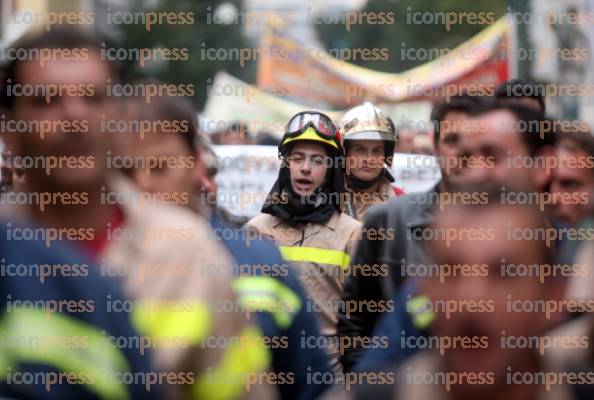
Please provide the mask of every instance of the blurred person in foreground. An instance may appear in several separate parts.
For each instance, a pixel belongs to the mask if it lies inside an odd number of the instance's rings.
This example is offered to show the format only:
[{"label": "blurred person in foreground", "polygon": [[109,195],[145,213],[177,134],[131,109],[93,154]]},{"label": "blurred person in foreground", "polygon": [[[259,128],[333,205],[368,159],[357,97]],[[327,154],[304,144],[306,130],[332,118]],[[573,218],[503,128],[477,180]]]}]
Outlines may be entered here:
[{"label": "blurred person in foreground", "polygon": [[[405,278],[400,271],[402,265],[422,263],[426,258],[424,249],[420,242],[407,240],[412,229],[421,229],[431,221],[431,207],[436,205],[435,198],[439,197],[439,192],[449,190],[450,177],[454,176],[461,167],[454,164],[461,135],[468,119],[468,113],[478,99],[468,96],[455,96],[449,102],[437,106],[431,118],[435,121],[435,141],[443,179],[438,185],[423,193],[412,193],[392,199],[387,203],[371,209],[364,222],[364,229],[391,230],[394,240],[367,240],[364,236],[357,246],[355,255],[351,262],[351,266],[365,266],[380,265],[387,270],[383,276],[353,276],[346,279],[342,301],[363,303],[367,301],[373,302],[390,301]],[[343,311],[338,314],[338,335],[346,337],[371,337],[380,313],[363,308],[347,315]],[[347,349],[341,357],[342,364],[346,371],[351,371],[360,360],[368,345],[360,344]]]},{"label": "blurred person in foreground", "polygon": [[[34,201],[19,210],[46,228],[60,232],[59,239],[75,242],[101,265],[102,273],[117,280],[128,297],[134,300],[134,306],[122,311],[130,313],[136,328],[142,335],[153,339],[155,370],[161,372],[156,385],[163,387],[167,398],[266,398],[273,393],[270,385],[258,384],[247,389],[243,382],[248,374],[264,372],[269,366],[269,354],[257,339],[260,330],[247,322],[232,287],[232,260],[221,244],[213,241],[207,223],[187,210],[162,205],[141,196],[117,171],[114,136],[139,132],[119,132],[101,122],[123,117],[122,101],[108,92],[108,85],[119,83],[118,66],[101,58],[102,41],[82,31],[57,26],[50,32],[28,35],[14,46],[26,51],[52,49],[86,50],[89,57],[72,59],[59,54],[42,66],[34,60],[12,61],[6,66],[6,76],[12,83],[40,87],[63,85],[87,89],[76,93],[52,97],[46,101],[45,97],[9,96],[4,98],[10,118],[32,122],[43,120],[55,123],[54,128],[42,138],[39,131],[24,135],[4,135],[15,155],[69,161],[48,172],[41,166],[27,170],[24,191],[30,194],[42,192],[51,194],[52,201],[42,206]],[[206,341],[213,337],[225,338],[225,345],[213,346]],[[147,159],[132,160],[149,168],[155,166]],[[248,347],[239,338],[251,341]],[[72,133],[77,124],[81,129]]]},{"label": "blurred person in foreground", "polygon": [[[559,237],[554,243],[557,263],[564,265],[572,264],[575,259],[575,254],[583,243],[587,243],[592,236],[592,220],[582,220],[582,224],[575,226],[569,225],[563,218],[559,218],[559,200],[563,199],[562,208],[569,216],[574,212],[584,217],[593,211],[585,205],[592,203],[579,200],[573,205],[568,205],[568,198],[575,200],[577,196],[582,196],[584,192],[576,191],[571,182],[578,183],[583,190],[588,185],[582,186],[591,172],[587,168],[577,169],[577,161],[570,167],[578,170],[564,172],[569,180],[564,187],[556,183],[560,168],[552,167],[558,163],[568,166],[572,163],[554,158],[551,144],[555,141],[558,155],[559,148],[569,148],[572,153],[582,155],[582,165],[587,165],[584,161],[585,154],[579,151],[579,147],[572,143],[578,138],[582,148],[590,139],[589,132],[575,133],[560,133],[558,137],[552,136],[547,132],[525,132],[524,142],[530,147],[529,156],[518,157],[523,153],[515,151],[508,153],[506,164],[512,164],[521,159],[527,162],[522,170],[515,168],[507,174],[496,174],[503,177],[508,176],[510,180],[488,179],[482,174],[466,175],[473,178],[470,182],[492,181],[501,184],[502,194],[518,194],[514,197],[505,197],[505,202],[525,204],[539,204],[551,228],[556,230]],[[404,358],[411,353],[410,349],[391,348],[397,352],[383,352],[373,349],[366,353],[360,365],[361,370],[374,369],[390,360]],[[574,271],[568,282],[568,299],[583,299],[586,291],[594,286],[594,274],[588,273],[581,275]],[[384,317],[379,323],[375,334],[397,337],[402,327],[411,325],[405,315],[395,318]],[[546,201],[542,204],[535,200],[540,194],[550,194],[551,201]],[[484,107],[472,113],[481,120],[486,111]],[[549,175],[543,167],[543,160],[548,160],[552,168]],[[405,290],[396,298],[397,306],[404,303]],[[515,185],[521,185],[519,193],[511,190]],[[529,175],[521,180],[516,178],[527,173]],[[503,101],[503,107],[511,106],[509,102]],[[480,141],[475,138],[474,143],[480,145]],[[524,182],[532,182],[528,186]],[[527,136],[533,136],[529,141]],[[484,171],[487,175],[490,171]]]},{"label": "blurred person in foreground", "polygon": [[[398,288],[408,277],[408,270],[418,265],[432,262],[422,240],[410,240],[415,237],[421,237],[425,227],[431,223],[434,214],[441,206],[442,198],[450,202],[457,195],[457,202],[480,202],[479,193],[460,193],[459,188],[469,184],[496,184],[507,194],[513,186],[524,192],[541,192],[548,185],[549,177],[545,166],[525,167],[533,159],[552,156],[551,136],[546,136],[541,140],[539,129],[540,114],[529,108],[500,102],[490,97],[483,99],[461,96],[434,108],[432,118],[435,122],[435,139],[442,176],[441,182],[428,193],[417,193],[395,199],[383,206],[371,210],[364,228],[392,227],[396,238],[402,238],[388,244],[378,241],[360,241],[353,263],[367,265],[386,263],[389,267],[389,275],[382,277],[360,277],[349,279],[345,285],[344,300],[387,300],[399,295]],[[345,335],[356,336],[371,335],[379,316],[377,312],[351,313],[350,318],[339,315],[339,332]],[[366,369],[371,363],[384,361],[392,353],[378,349],[370,349],[369,359],[365,361]],[[346,367],[352,367],[360,358],[363,349],[354,349],[342,359]],[[419,329],[427,328],[429,321],[421,315],[415,317]],[[407,285],[406,291],[414,290],[416,279]],[[393,321],[387,315],[385,323],[389,326]],[[398,346],[392,346],[392,350],[399,351]]]},{"label": "blurred person in foreground", "polygon": [[329,117],[316,111],[304,111],[293,116],[286,126],[284,135],[279,146],[279,152],[282,162],[278,177],[262,208],[262,213],[248,222],[247,227],[263,236],[274,240],[280,249],[284,259],[293,263],[307,294],[309,307],[315,311],[320,323],[322,333],[328,341],[327,349],[334,367],[337,366],[339,348],[336,344],[336,311],[339,306],[344,274],[348,272],[351,251],[358,237],[360,226],[358,221],[341,212],[341,197],[344,193],[344,155],[340,133]]},{"label": "blurred person in foreground", "polygon": [[208,147],[203,137],[195,143],[196,121],[190,100],[163,95],[138,109],[140,119],[150,121],[188,121],[186,132],[167,133],[160,130],[146,132],[144,138],[133,137],[127,142],[123,152],[130,157],[156,157],[193,158],[195,162],[191,165],[165,168],[149,173],[144,169],[126,171],[143,193],[152,193],[173,198],[187,198],[187,202],[178,204],[201,214],[208,219],[214,233],[213,237],[222,242],[233,257],[235,277],[234,286],[247,312],[255,314],[272,357],[272,371],[277,375],[276,384],[282,399],[306,400],[318,397],[326,388],[325,384],[314,385],[308,384],[307,374],[324,373],[329,372],[329,361],[324,351],[319,348],[306,349],[301,347],[301,338],[305,335],[319,337],[319,328],[313,314],[307,310],[305,296],[295,273],[281,257],[275,246],[269,240],[258,240],[237,227],[228,224],[220,213],[208,203],[200,201],[198,187],[217,193],[212,169],[217,157]]},{"label": "blurred person in foreground", "polygon": [[370,103],[366,102],[347,111],[339,122],[338,127],[343,137],[346,160],[346,172],[347,194],[344,204],[343,211],[353,218],[363,222],[370,206],[385,203],[392,197],[404,194],[404,190],[392,185],[394,179],[389,171],[393,159],[395,143],[399,140],[392,119],[381,110]]},{"label": "blurred person in foreground", "polygon": [[[594,398],[594,314],[592,310],[583,312],[578,311],[571,314],[573,319],[552,332],[550,336],[571,337],[588,337],[588,346],[580,349],[553,349],[552,356],[556,363],[566,369],[593,377],[589,382],[575,385],[576,399],[583,400]],[[570,281],[567,290],[567,299],[574,301],[594,304],[594,241],[588,240],[580,243],[572,249],[572,253],[566,257],[574,270],[579,271]],[[594,211],[589,218],[580,224],[580,228],[594,232]]]},{"label": "blurred person in foreground", "polygon": [[[152,101],[153,104],[144,104],[141,97],[129,99],[128,105],[142,120],[157,123],[161,121],[169,121],[173,124],[183,122],[185,127],[179,126],[178,132],[153,131],[150,138],[133,138],[126,143],[127,154],[131,156],[156,157],[172,156],[188,162],[170,166],[166,165],[149,171],[140,168],[125,170],[143,192],[169,194],[169,203],[187,205],[189,209],[207,216],[211,213],[222,219],[226,224],[239,228],[247,222],[248,218],[234,215],[217,204],[217,185],[215,179],[218,167],[218,160],[213,150],[200,142],[208,140],[201,137],[197,139],[197,127],[195,113],[190,102],[168,96],[162,96]],[[146,80],[136,83],[158,83],[158,81]],[[209,151],[200,153],[204,160],[198,154],[203,147]],[[167,134],[173,137],[167,139]],[[206,163],[206,170],[202,169]]]},{"label": "blurred person in foreground", "polygon": [[65,244],[54,244],[50,250],[42,239],[18,240],[19,235],[39,228],[25,221],[7,222],[8,215],[2,215],[0,226],[0,250],[3,276],[0,280],[0,327],[2,342],[0,353],[3,363],[3,374],[0,384],[0,396],[4,398],[35,399],[73,399],[77,398],[116,399],[158,399],[159,390],[153,386],[148,393],[141,378],[130,384],[123,384],[122,377],[151,375],[150,353],[141,354],[140,348],[118,346],[122,339],[127,340],[138,336],[127,314],[112,312],[106,299],[116,302],[124,300],[117,285],[100,275],[99,268],[86,257]]},{"label": "blurred person in foreground", "polygon": [[[391,371],[397,383],[391,387],[380,388],[369,385],[360,389],[368,398],[381,399],[531,399],[576,399],[577,384],[591,384],[594,376],[578,375],[566,366],[570,353],[588,353],[588,333],[585,329],[581,335],[556,335],[550,331],[566,321],[568,311],[593,312],[594,304],[565,301],[567,277],[563,275],[547,276],[541,275],[555,263],[554,251],[542,233],[551,227],[544,214],[534,205],[505,205],[500,203],[498,186],[485,192],[487,201],[471,205],[449,205],[437,214],[429,229],[433,238],[427,244],[434,261],[438,266],[464,267],[456,273],[428,276],[422,280],[420,291],[428,299],[424,307],[434,318],[424,340],[408,340],[405,345],[418,348],[418,353]],[[522,274],[510,266],[530,266]],[[569,381],[564,377],[571,373],[574,377]]]}]

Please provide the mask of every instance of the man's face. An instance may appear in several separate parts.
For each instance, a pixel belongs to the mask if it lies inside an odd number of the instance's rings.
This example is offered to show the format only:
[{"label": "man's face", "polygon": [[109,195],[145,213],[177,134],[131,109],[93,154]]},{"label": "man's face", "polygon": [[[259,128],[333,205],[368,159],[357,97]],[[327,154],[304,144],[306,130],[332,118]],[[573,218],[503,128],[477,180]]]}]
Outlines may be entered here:
[{"label": "man's face", "polygon": [[462,169],[459,161],[461,137],[470,134],[469,125],[469,117],[465,113],[457,111],[452,111],[447,113],[440,123],[439,134],[440,132],[439,141],[436,151],[440,165],[441,172],[443,181],[447,184],[456,184]]},{"label": "man's face", "polygon": [[384,142],[376,140],[354,140],[348,142],[347,151],[347,174],[352,175],[361,180],[366,181],[370,181],[376,178],[381,172],[384,167],[385,158],[384,149]]},{"label": "man's face", "polygon": [[[445,277],[442,283],[438,277],[425,278],[422,291],[436,304],[449,302],[451,309],[458,308],[448,316],[437,307],[436,318],[431,325],[431,334],[448,337],[468,337],[487,338],[488,346],[475,346],[483,348],[446,348],[443,360],[446,370],[459,371],[491,371],[497,374],[503,374],[508,366],[513,366],[519,354],[525,354],[526,350],[512,350],[504,348],[500,345],[502,336],[527,336],[540,335],[555,323],[547,319],[545,313],[531,312],[528,305],[525,312],[509,306],[508,301],[517,300],[534,305],[541,300],[560,299],[564,290],[562,277],[548,277],[542,284],[536,273],[531,276],[511,276],[507,273],[501,273],[501,265],[540,265],[548,263],[544,253],[543,242],[520,240],[508,234],[508,223],[514,228],[535,229],[534,218],[521,209],[499,206],[484,212],[474,210],[470,216],[462,206],[448,209],[437,217],[435,228],[446,229],[466,235],[460,240],[451,241],[449,247],[443,239],[429,242],[430,253],[433,257],[432,261],[438,265],[473,267],[475,271],[464,275],[460,272]],[[477,239],[470,241],[472,231]],[[479,236],[483,229],[483,238]]]},{"label": "man's face", "polygon": [[323,184],[326,175],[328,159],[327,153],[322,145],[314,143],[296,143],[293,147],[289,157],[289,164],[291,184],[293,191],[299,195],[303,196],[307,196],[311,194],[319,187]]},{"label": "man's face", "polygon": [[183,139],[177,135],[158,132],[153,132],[145,135],[144,139],[134,139],[125,154],[135,159],[152,160],[166,160],[153,169],[137,168],[131,174],[133,180],[141,191],[153,193],[168,193],[186,196],[191,199],[198,193],[198,184],[195,173],[195,154],[191,153]]},{"label": "man's face", "polygon": [[67,61],[59,59],[48,60],[43,68],[35,61],[25,61],[18,64],[18,82],[24,85],[47,88],[49,84],[65,88],[75,88],[78,95],[70,95],[65,92],[60,96],[52,97],[49,104],[43,96],[22,96],[14,98],[14,106],[10,117],[17,120],[34,121],[47,121],[52,124],[56,124],[42,139],[40,131],[24,135],[13,135],[7,140],[12,140],[16,154],[31,156],[41,156],[48,160],[70,160],[70,164],[64,162],[61,168],[52,169],[49,175],[42,169],[26,170],[27,180],[46,187],[67,189],[95,185],[105,179],[106,165],[106,154],[110,147],[111,140],[108,134],[101,132],[101,117],[114,118],[116,108],[114,98],[107,96],[107,81],[110,77],[110,71],[106,62],[102,61],[98,53],[91,51],[87,60]]},{"label": "man's face", "polygon": [[[558,166],[553,170],[550,190],[555,200],[553,208],[553,214],[556,219],[573,225],[578,223],[584,218],[588,216],[591,211],[590,207],[591,203],[590,197],[594,195],[594,173],[590,168],[576,166],[578,160],[587,158],[587,153],[581,150],[570,151],[562,147],[556,150],[556,155],[558,159]],[[572,198],[566,199],[568,193]]]},{"label": "man's face", "polygon": [[517,120],[511,112],[503,110],[498,110],[481,115],[470,120],[466,133],[460,136],[459,154],[461,162],[461,167],[456,177],[456,182],[461,184],[492,183],[499,186],[509,186],[521,191],[537,191],[541,186],[539,173],[541,170],[531,165],[532,159],[525,144],[523,143],[521,135],[517,130]]}]

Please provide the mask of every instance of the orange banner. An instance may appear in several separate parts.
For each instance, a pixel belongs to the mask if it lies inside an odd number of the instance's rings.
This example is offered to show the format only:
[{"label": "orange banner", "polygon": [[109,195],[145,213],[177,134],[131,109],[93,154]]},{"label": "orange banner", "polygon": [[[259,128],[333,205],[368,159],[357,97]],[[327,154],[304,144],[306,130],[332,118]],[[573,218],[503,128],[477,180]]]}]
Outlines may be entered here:
[{"label": "orange banner", "polygon": [[334,108],[346,108],[366,101],[391,103],[448,98],[464,90],[481,94],[490,94],[498,84],[509,78],[508,56],[510,27],[506,19],[502,18],[471,39],[439,58],[420,66],[404,72],[394,74],[374,71],[336,59],[320,49],[307,48],[295,40],[284,36],[282,32],[270,30],[262,39],[263,55],[260,59],[258,70],[257,83],[260,88],[277,93],[282,93],[287,97],[299,102]]}]

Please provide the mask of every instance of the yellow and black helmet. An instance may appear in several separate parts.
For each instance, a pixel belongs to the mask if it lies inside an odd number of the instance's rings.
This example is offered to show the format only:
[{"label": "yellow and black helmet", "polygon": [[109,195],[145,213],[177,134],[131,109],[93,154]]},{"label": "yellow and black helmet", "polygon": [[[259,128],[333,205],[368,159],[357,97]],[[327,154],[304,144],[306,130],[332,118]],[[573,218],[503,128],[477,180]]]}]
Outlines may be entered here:
[{"label": "yellow and black helmet", "polygon": [[309,141],[318,142],[326,147],[332,152],[338,155],[344,155],[343,148],[342,137],[340,132],[329,116],[316,111],[305,111],[297,114],[292,117],[287,125],[286,124],[284,135],[278,147],[280,156],[286,156],[290,148],[290,144],[299,141]]}]

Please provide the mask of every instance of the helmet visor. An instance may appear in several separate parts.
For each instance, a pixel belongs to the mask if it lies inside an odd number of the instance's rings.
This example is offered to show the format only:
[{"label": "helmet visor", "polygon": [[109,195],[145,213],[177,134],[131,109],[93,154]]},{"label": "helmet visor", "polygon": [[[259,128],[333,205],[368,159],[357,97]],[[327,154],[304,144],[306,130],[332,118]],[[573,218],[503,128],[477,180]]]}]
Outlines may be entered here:
[{"label": "helmet visor", "polygon": [[338,132],[338,130],[330,118],[324,114],[315,112],[309,112],[305,111],[297,114],[290,120],[285,129],[286,136],[296,135],[303,132],[308,127],[313,127],[319,135],[327,139],[336,139]]}]

